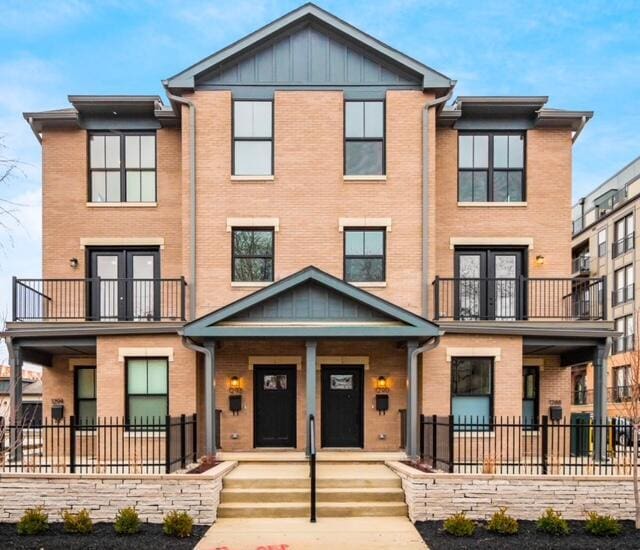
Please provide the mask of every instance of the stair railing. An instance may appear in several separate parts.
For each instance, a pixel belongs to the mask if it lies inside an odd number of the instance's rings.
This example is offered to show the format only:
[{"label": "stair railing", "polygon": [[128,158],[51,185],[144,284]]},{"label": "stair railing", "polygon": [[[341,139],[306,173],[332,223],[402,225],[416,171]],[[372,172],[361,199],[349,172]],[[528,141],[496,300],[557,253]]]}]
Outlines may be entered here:
[{"label": "stair railing", "polygon": [[310,414],[308,421],[309,444],[310,474],[310,522],[315,523],[316,521],[316,445],[315,422],[314,414]]}]

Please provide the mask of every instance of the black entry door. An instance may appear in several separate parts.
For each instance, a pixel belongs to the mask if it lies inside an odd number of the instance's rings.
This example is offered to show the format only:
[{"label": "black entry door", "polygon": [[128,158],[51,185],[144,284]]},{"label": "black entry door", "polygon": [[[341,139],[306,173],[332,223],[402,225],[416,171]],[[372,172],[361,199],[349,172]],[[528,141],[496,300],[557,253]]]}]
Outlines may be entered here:
[{"label": "black entry door", "polygon": [[526,264],[525,251],[521,249],[456,249],[455,283],[456,318],[462,320],[476,319],[505,320],[522,319],[525,314],[526,305],[524,301],[525,291],[521,277],[525,274]]},{"label": "black entry door", "polygon": [[321,393],[321,439],[323,447],[363,447],[363,378],[362,367],[356,366],[328,366],[322,368]]},{"label": "black entry door", "polygon": [[296,447],[296,366],[254,366],[254,447]]}]

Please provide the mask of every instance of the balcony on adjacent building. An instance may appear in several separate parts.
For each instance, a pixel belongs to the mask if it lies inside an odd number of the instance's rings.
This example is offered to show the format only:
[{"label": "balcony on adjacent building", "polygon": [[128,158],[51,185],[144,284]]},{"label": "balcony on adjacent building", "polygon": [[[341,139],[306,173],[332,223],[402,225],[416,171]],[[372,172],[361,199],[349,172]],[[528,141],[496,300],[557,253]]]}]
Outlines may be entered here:
[{"label": "balcony on adjacent building", "polygon": [[434,320],[473,321],[516,321],[537,320],[541,321],[606,320],[607,311],[606,298],[606,282],[604,278],[531,278],[527,277],[509,278],[445,278],[437,277],[433,283],[434,295]]},{"label": "balcony on adjacent building", "polygon": [[110,279],[96,278],[74,279],[18,279],[13,277],[13,320],[19,322],[63,321],[70,322],[84,321],[127,322],[160,321],[185,321],[185,300],[186,284],[184,277],[172,279],[152,279],[128,278]]}]

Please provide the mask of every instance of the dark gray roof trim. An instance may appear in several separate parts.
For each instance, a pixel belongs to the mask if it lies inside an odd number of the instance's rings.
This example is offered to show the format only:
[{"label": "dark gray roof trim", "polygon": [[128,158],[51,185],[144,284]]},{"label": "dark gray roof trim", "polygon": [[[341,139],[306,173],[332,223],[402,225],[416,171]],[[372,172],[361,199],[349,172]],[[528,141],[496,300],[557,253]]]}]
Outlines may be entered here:
[{"label": "dark gray roof trim", "polygon": [[8,323],[5,331],[0,333],[0,337],[23,338],[49,338],[75,336],[124,335],[129,334],[176,334],[184,323],[162,322],[136,323],[81,322],[74,323],[35,323],[13,322]]},{"label": "dark gray roof trim", "polygon": [[477,321],[440,322],[439,326],[448,334],[483,334],[506,335],[535,336],[564,337],[591,339],[603,339],[621,335],[614,330],[614,323],[607,321],[591,322],[561,321],[544,323],[532,321],[485,322]]},{"label": "dark gray roof trim", "polygon": [[196,77],[206,72],[210,72],[216,67],[244,54],[251,49],[259,47],[279,33],[285,32],[292,27],[306,21],[315,21],[327,26],[339,35],[346,37],[393,64],[421,77],[423,89],[439,89],[444,93],[455,84],[453,80],[410,57],[405,55],[347,23],[339,18],[311,3],[307,3],[195,64],[183,71],[163,81],[165,87],[171,90],[194,89]]}]

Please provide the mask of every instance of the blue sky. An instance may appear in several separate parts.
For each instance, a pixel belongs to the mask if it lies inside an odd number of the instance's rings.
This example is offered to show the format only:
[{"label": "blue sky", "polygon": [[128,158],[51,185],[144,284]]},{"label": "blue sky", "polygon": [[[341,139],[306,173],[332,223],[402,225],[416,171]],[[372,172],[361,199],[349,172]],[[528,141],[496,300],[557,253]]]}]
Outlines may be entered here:
[{"label": "blue sky", "polygon": [[[574,148],[574,197],[579,197],[639,154],[640,99],[640,5],[637,1],[563,0],[455,1],[447,0],[319,0],[318,4],[363,30],[458,81],[457,95],[549,95],[551,106],[596,112]],[[38,276],[40,269],[40,148],[20,113],[67,106],[67,94],[163,94],[160,81],[301,4],[295,1],[259,0],[0,0],[0,132],[11,156],[20,160],[23,174],[0,190],[0,198],[15,201],[22,221],[8,234],[0,229],[0,317],[9,314],[10,275]]]}]

